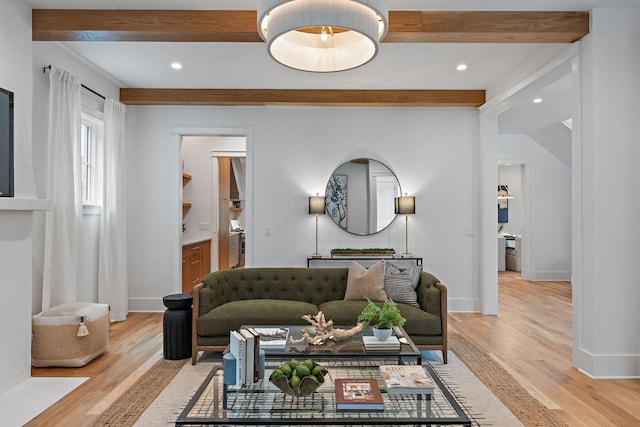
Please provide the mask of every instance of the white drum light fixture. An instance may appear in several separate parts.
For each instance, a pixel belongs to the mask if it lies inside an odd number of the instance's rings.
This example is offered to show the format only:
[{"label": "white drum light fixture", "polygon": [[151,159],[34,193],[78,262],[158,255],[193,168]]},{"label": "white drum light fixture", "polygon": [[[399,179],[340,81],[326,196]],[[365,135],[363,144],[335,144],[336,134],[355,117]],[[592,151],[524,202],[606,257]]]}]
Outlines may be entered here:
[{"label": "white drum light fixture", "polygon": [[260,36],[266,41],[269,54],[278,62],[288,67],[303,71],[318,72],[334,72],[352,69],[367,63],[375,57],[378,51],[380,41],[386,36],[388,29],[388,6],[386,0],[259,0],[257,25]]}]

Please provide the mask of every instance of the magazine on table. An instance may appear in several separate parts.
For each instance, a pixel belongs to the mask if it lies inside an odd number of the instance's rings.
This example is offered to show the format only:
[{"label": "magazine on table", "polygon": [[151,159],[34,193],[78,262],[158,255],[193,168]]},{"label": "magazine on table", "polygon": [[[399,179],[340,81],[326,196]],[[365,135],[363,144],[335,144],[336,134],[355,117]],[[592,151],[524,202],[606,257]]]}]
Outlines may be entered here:
[{"label": "magazine on table", "polygon": [[409,393],[430,394],[434,391],[435,385],[422,366],[418,365],[381,365],[379,368],[387,393]]}]

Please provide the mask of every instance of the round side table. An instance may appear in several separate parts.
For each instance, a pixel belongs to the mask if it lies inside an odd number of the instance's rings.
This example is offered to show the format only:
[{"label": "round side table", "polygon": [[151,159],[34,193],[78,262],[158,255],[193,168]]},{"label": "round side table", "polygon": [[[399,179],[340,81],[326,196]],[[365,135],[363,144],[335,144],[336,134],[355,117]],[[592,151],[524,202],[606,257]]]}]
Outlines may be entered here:
[{"label": "round side table", "polygon": [[193,295],[189,293],[173,294],[163,297],[163,302],[167,310],[165,310],[163,318],[163,340],[164,358],[170,360],[176,360],[190,358],[192,353],[191,345],[192,319],[192,311]]}]

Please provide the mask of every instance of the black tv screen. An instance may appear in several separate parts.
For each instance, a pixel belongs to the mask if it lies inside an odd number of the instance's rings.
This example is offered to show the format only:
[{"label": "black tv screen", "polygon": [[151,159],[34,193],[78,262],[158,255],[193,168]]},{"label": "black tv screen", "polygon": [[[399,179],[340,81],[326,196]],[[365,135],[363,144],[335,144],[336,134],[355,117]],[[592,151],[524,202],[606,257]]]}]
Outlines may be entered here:
[{"label": "black tv screen", "polygon": [[13,149],[14,143],[13,139],[14,127],[14,93],[0,88],[0,197],[14,197],[14,168]]}]

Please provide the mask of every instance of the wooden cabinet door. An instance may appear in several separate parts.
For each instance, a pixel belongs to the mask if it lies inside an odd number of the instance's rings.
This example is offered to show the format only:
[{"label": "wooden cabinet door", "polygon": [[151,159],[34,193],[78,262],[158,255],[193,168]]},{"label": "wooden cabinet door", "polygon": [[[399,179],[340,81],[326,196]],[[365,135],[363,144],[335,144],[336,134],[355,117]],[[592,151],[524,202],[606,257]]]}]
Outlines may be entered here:
[{"label": "wooden cabinet door", "polygon": [[182,293],[191,293],[194,286],[198,284],[206,274],[210,273],[210,240],[205,241],[183,246],[182,251]]}]

